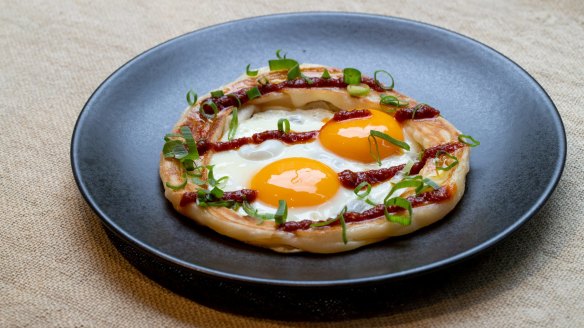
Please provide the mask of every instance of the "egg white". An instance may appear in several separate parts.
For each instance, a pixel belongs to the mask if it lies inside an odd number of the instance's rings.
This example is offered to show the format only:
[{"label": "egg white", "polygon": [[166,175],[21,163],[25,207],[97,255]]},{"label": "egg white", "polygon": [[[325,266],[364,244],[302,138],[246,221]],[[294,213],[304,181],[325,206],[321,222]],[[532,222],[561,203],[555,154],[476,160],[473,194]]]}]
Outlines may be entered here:
[{"label": "egg white", "polygon": [[[414,142],[404,133],[405,141],[411,146],[409,151],[397,156],[391,156],[382,160],[381,167],[376,162],[367,164],[342,158],[323,147],[318,139],[312,142],[301,144],[289,145],[277,140],[270,140],[258,145],[246,145],[237,150],[233,150],[215,153],[212,157],[210,165],[214,165],[214,174],[216,178],[227,176],[228,180],[224,188],[225,192],[249,188],[252,177],[266,165],[280,159],[292,157],[304,157],[319,161],[329,166],[337,173],[349,169],[356,172],[403,164],[411,161],[415,162],[420,149],[418,145]],[[278,119],[285,118],[289,120],[291,130],[298,132],[320,130],[326,120],[330,119],[335,113],[327,109],[318,108],[308,109],[293,109],[282,107],[268,107],[261,110],[257,106],[250,105],[241,108],[238,113],[239,126],[234,138],[244,137],[268,130],[276,130]],[[362,200],[358,199],[351,189],[347,189],[341,186],[335,196],[319,206],[289,208],[287,221],[298,221],[306,219],[317,221],[335,217],[346,205],[349,211],[362,211],[372,207]],[[401,172],[390,181],[374,186],[368,198],[380,204],[391,188],[392,183],[401,179]],[[252,205],[262,213],[273,213],[277,209],[258,200]],[[221,141],[227,140],[227,133],[223,134]],[[229,117],[224,131],[228,131]],[[245,215],[242,209],[239,214]]]}]

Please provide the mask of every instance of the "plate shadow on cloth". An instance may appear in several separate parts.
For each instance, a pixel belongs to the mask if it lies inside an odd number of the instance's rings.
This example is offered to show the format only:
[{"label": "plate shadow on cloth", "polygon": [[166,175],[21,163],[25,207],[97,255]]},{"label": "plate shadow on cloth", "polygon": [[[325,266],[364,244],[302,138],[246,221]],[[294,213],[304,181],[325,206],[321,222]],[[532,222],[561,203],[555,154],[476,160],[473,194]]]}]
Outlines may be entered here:
[{"label": "plate shadow on cloth", "polygon": [[[536,253],[540,251],[542,241],[538,235],[551,228],[553,221],[545,209],[523,228],[485,254],[443,270],[415,278],[383,284],[375,284],[358,288],[348,287],[315,290],[244,284],[195,275],[179,267],[155,261],[149,256],[123,242],[106,228],[107,234],[115,246],[126,259],[148,277],[174,292],[201,304],[217,310],[239,315],[276,320],[283,320],[299,322],[309,320],[330,321],[389,316],[415,311],[424,313],[422,309],[440,305],[452,298],[465,299],[455,303],[459,306],[467,307],[476,302],[482,302],[518,285],[524,279],[534,274],[538,269],[537,264],[531,261]],[[159,301],[149,305],[159,309],[164,307]],[[152,298],[140,299],[143,303]],[[537,233],[533,233],[533,229],[537,229]]]}]

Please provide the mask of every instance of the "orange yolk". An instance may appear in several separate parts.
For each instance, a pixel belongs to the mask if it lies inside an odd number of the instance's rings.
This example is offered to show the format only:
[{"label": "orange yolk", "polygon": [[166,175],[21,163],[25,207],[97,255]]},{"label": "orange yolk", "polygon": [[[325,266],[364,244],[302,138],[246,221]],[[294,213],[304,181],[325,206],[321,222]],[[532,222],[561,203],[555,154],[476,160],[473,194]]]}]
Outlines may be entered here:
[{"label": "orange yolk", "polygon": [[279,160],[269,164],[260,170],[252,179],[250,185],[251,189],[258,190],[258,200],[278,208],[278,200],[286,200],[288,207],[302,207],[322,204],[334,196],[337,192],[340,186],[336,172],[326,165],[313,159],[299,158],[287,158]]},{"label": "orange yolk", "polygon": [[[375,155],[376,150],[373,138],[369,138],[371,130],[376,130],[384,133],[400,141],[404,140],[401,126],[391,115],[375,110],[370,110],[372,115],[368,117],[356,118],[338,122],[331,120],[326,123],[321,129],[319,135],[319,139],[321,143],[325,148],[338,155],[345,158],[365,163],[370,163],[376,160],[371,154],[372,151]],[[381,159],[401,153],[401,149],[391,143],[376,137],[379,150],[379,155]]]}]

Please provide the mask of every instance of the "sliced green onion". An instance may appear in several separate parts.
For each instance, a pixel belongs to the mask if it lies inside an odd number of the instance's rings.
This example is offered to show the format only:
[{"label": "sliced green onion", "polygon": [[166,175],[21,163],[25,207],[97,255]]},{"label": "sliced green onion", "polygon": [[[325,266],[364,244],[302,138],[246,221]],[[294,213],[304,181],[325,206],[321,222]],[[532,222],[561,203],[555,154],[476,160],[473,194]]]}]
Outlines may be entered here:
[{"label": "sliced green onion", "polygon": [[388,105],[398,107],[404,107],[410,104],[408,103],[410,102],[400,100],[396,97],[391,95],[381,95],[380,98],[380,104],[384,105]]},{"label": "sliced green onion", "polygon": [[361,82],[361,72],[358,70],[354,68],[345,68],[343,71],[343,81],[347,84],[349,85],[354,84],[360,84]]},{"label": "sliced green onion", "polygon": [[293,80],[301,76],[301,72],[298,64],[297,64],[288,71],[287,76],[287,80]]},{"label": "sliced green onion", "polygon": [[216,187],[214,187],[210,192],[211,195],[217,199],[221,199],[223,197],[224,193],[220,188]]},{"label": "sliced green onion", "polygon": [[312,223],[309,227],[320,227],[327,226],[337,221],[340,221],[340,223],[342,230],[342,238],[345,245],[348,241],[346,234],[346,223],[344,217],[344,216],[347,211],[347,206],[345,206],[337,216],[336,218],[330,219],[325,221]]},{"label": "sliced green onion", "polygon": [[269,67],[270,71],[284,70],[288,70],[299,64],[296,60],[291,59],[281,58],[283,59],[269,60]]},{"label": "sliced green onion", "polygon": [[459,135],[458,138],[459,141],[471,147],[475,147],[481,144],[480,143],[480,142],[469,135]]},{"label": "sliced green onion", "polygon": [[288,119],[283,118],[278,120],[278,131],[285,133],[289,133],[290,129],[290,123]]},{"label": "sliced green onion", "polygon": [[[392,90],[394,86],[394,80],[391,74],[388,72],[384,70],[376,70],[374,73],[374,80],[377,85],[384,90]],[[387,87],[382,84],[377,77],[377,73],[378,75],[380,73],[384,73],[388,75],[391,80],[391,84],[388,86]]]},{"label": "sliced green onion", "polygon": [[[368,183],[369,182],[363,181],[353,190],[354,193],[358,198],[363,199],[367,197],[370,193],[372,189],[372,186]],[[361,192],[363,188],[365,188],[367,189],[363,192]]]},{"label": "sliced green onion", "polygon": [[196,177],[192,177],[191,179],[194,184],[201,186],[206,184],[206,182],[200,178],[202,177],[200,176],[194,176]]},{"label": "sliced green onion", "polygon": [[261,94],[258,88],[256,87],[254,87],[246,91],[249,101],[250,100],[257,98],[261,96]]},{"label": "sliced green onion", "polygon": [[269,214],[259,213],[257,209],[256,209],[246,200],[244,200],[242,204],[242,208],[247,215],[251,217],[257,218],[265,221],[266,220],[274,220],[274,216],[273,214]]},{"label": "sliced green onion", "polygon": [[229,178],[228,176],[224,176],[216,180],[216,186],[222,187],[222,189],[225,185]]},{"label": "sliced green onion", "polygon": [[326,79],[330,79],[331,77],[331,76],[328,70],[325,68],[321,77],[321,78]]},{"label": "sliced green onion", "polygon": [[378,137],[395,145],[399,147],[408,151],[410,150],[410,146],[406,143],[396,139],[382,132],[375,130],[370,130],[370,135],[374,137]]},{"label": "sliced green onion", "polygon": [[185,148],[184,144],[178,144],[180,145],[175,145],[175,146],[172,151],[174,155],[174,158],[181,160],[186,157],[189,153],[189,151]]},{"label": "sliced green onion", "polygon": [[257,76],[258,72],[258,70],[250,70],[250,65],[252,64],[248,64],[246,67],[246,75],[249,76]]},{"label": "sliced green onion", "polygon": [[361,84],[355,85],[351,84],[353,85],[348,85],[347,88],[348,93],[352,96],[361,97],[366,96],[368,95],[370,91],[370,87],[369,86],[365,84]]},{"label": "sliced green onion", "polygon": [[[379,150],[378,144],[376,139],[370,135],[368,138],[369,146],[369,151],[371,156],[378,164],[380,166],[382,165]],[[375,152],[373,152],[371,142],[372,139],[375,146]]]},{"label": "sliced green onion", "polygon": [[257,79],[258,84],[262,85],[266,85],[269,84],[269,81],[266,76],[263,76]]},{"label": "sliced green onion", "polygon": [[347,235],[346,234],[346,225],[345,221],[344,216],[347,210],[347,206],[345,206],[342,211],[341,211],[337,217],[340,221],[341,226],[342,230],[342,239],[345,245],[346,244],[348,243]]},{"label": "sliced green onion", "polygon": [[[207,118],[213,118],[217,116],[218,112],[218,108],[216,104],[210,99],[208,101],[203,104],[199,107],[199,111],[201,115]],[[206,105],[212,108],[214,114],[212,115],[207,114],[204,109],[204,106]]]},{"label": "sliced green onion", "polygon": [[276,57],[279,59],[286,59],[286,54],[287,56],[286,52],[282,57],[280,53],[281,53],[282,49],[277,49],[276,53]]},{"label": "sliced green onion", "polygon": [[189,106],[193,106],[196,102],[198,98],[198,96],[193,90],[189,90],[186,95],[186,99]]},{"label": "sliced green onion", "polygon": [[412,115],[411,118],[414,119],[415,117],[416,112],[423,106],[427,105],[423,103],[420,103],[418,104],[414,107],[412,111]]},{"label": "sliced green onion", "polygon": [[[436,153],[435,162],[436,168],[437,170],[448,171],[450,170],[457,165],[458,165],[459,162],[457,157],[444,151],[441,150]],[[453,160],[453,162],[449,165],[445,167],[438,166],[438,162],[439,158],[442,154]]]},{"label": "sliced green onion", "polygon": [[[377,163],[381,166],[381,161],[378,144],[376,138],[377,137],[389,142],[407,151],[411,150],[410,149],[409,145],[406,143],[396,139],[386,134],[376,130],[370,130],[369,143],[370,152],[371,156],[375,159]],[[372,150],[371,139],[373,140],[375,147],[375,154]]]},{"label": "sliced green onion", "polygon": [[182,189],[186,186],[187,182],[186,174],[183,174],[182,177],[184,181],[181,183],[177,185],[174,185],[169,182],[166,182],[165,185],[169,188],[170,188],[175,191]]},{"label": "sliced green onion", "polygon": [[164,136],[164,140],[167,142],[173,139],[170,138],[182,137],[180,136],[182,135],[175,133],[169,133]]},{"label": "sliced green onion", "polygon": [[[400,197],[394,197],[384,202],[384,215],[388,221],[400,224],[405,226],[411,224],[412,214],[412,208],[411,204],[407,199]],[[387,207],[391,206],[396,206],[404,209],[408,211],[408,216],[400,216],[391,214],[387,211]]]},{"label": "sliced green onion", "polygon": [[221,90],[215,90],[217,91],[213,91],[209,94],[211,94],[211,97],[216,98],[218,98],[224,96],[224,92]]},{"label": "sliced green onion", "polygon": [[287,219],[287,212],[288,214],[287,204],[285,200],[279,200],[279,205],[274,217],[276,224],[280,225],[285,223]]},{"label": "sliced green onion", "polygon": [[231,118],[229,125],[228,140],[232,140],[234,137],[236,133],[238,126],[238,110],[237,108],[233,108]]},{"label": "sliced green onion", "polygon": [[184,148],[182,140],[178,140],[174,139],[176,140],[169,140],[164,144],[163,149],[163,156],[166,158],[174,158],[175,156],[175,149],[181,146],[185,153],[189,153]]},{"label": "sliced green onion", "polygon": [[402,170],[404,173],[404,175],[409,175],[412,167],[413,167],[414,163],[414,162],[410,160],[410,161],[407,162]]},{"label": "sliced green onion", "polygon": [[424,184],[431,187],[435,190],[439,189],[440,187],[439,185],[434,182],[434,181],[429,178],[424,178],[423,181]]},{"label": "sliced green onion", "polygon": [[197,147],[193,136],[191,131],[189,127],[185,126],[180,127],[180,131],[182,135],[186,142],[186,144],[188,148],[188,155],[183,158],[183,160],[190,160],[194,161],[198,159],[199,159],[199,155]]},{"label": "sliced green onion", "polygon": [[215,186],[217,185],[217,181],[214,177],[214,175],[213,171],[214,165],[209,165],[206,167],[208,171],[207,176],[207,181],[210,186]]},{"label": "sliced green onion", "polygon": [[392,194],[396,191],[400,189],[411,187],[418,189],[419,188],[423,185],[423,181],[419,175],[420,179],[404,179],[394,185],[387,195],[384,200],[384,203],[389,199],[391,198]]}]

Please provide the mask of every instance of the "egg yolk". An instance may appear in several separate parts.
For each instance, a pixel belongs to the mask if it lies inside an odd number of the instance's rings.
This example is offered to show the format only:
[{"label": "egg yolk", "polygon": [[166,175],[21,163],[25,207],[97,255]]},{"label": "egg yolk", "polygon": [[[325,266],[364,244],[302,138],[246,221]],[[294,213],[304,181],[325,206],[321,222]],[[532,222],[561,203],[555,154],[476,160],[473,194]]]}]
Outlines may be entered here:
[{"label": "egg yolk", "polygon": [[265,166],[251,179],[250,188],[258,191],[258,199],[266,204],[278,207],[278,200],[286,200],[288,207],[302,207],[318,205],[323,203],[332,198],[337,192],[340,186],[336,172],[326,165],[318,161],[306,158],[287,158],[276,161]]},{"label": "egg yolk", "polygon": [[[369,138],[371,130],[376,130],[384,133],[400,141],[404,140],[401,126],[391,115],[375,110],[370,110],[371,116],[340,121],[329,120],[321,129],[319,135],[319,140],[324,147],[339,156],[349,159],[365,163],[370,163],[376,160],[371,154],[372,151],[376,156],[376,150],[373,138]],[[385,140],[378,138],[374,138],[377,142],[379,151],[379,157],[382,159],[394,155],[400,154],[402,149]]]}]

